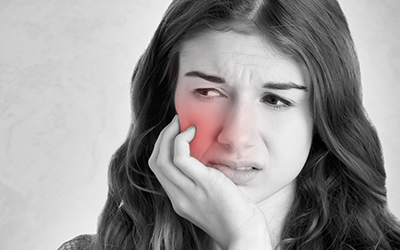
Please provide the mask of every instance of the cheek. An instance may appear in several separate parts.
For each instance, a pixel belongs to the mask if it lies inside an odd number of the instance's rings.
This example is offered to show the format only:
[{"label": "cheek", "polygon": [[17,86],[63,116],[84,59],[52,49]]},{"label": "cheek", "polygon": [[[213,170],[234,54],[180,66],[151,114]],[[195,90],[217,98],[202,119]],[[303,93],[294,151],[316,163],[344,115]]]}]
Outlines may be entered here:
[{"label": "cheek", "polygon": [[221,126],[221,119],[219,110],[216,109],[207,104],[199,105],[199,101],[189,98],[181,97],[177,95],[175,99],[175,107],[179,118],[180,124],[180,132],[185,130],[192,125],[196,126],[197,131],[195,137],[190,144],[191,155],[197,159],[202,162],[202,158],[206,151],[217,138],[219,129]]},{"label": "cheek", "polygon": [[298,172],[302,169],[308,157],[312,141],[313,131],[313,122],[312,117],[307,114],[301,114],[299,115],[294,115],[284,123],[283,122],[284,126],[280,126],[278,130],[274,133],[280,137],[274,137],[276,144],[274,157],[274,161],[280,166],[286,166],[281,170],[289,175],[293,172],[293,173]]}]

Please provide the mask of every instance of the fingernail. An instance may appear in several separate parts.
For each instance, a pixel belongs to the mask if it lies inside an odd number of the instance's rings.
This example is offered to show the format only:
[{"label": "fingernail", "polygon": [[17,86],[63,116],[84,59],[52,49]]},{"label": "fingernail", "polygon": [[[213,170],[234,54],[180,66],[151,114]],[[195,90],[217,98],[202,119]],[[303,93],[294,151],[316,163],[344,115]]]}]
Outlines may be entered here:
[{"label": "fingernail", "polygon": [[191,132],[193,131],[196,132],[196,127],[193,125],[191,126],[186,130]]}]

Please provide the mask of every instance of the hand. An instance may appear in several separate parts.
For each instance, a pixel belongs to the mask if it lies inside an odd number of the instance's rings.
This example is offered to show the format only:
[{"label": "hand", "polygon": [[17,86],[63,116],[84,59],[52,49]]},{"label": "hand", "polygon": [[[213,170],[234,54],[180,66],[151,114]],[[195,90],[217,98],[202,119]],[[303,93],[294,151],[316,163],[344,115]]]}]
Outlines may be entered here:
[{"label": "hand", "polygon": [[177,214],[190,221],[202,229],[215,240],[222,249],[267,249],[266,245],[270,244],[265,216],[256,204],[250,200],[238,189],[236,185],[221,172],[211,167],[207,167],[190,155],[190,149],[189,144],[194,137],[196,132],[194,126],[190,127],[185,132],[179,133],[179,122],[176,115],[172,122],[160,133],[148,162],[150,167],[160,182],[171,201],[173,207]]}]

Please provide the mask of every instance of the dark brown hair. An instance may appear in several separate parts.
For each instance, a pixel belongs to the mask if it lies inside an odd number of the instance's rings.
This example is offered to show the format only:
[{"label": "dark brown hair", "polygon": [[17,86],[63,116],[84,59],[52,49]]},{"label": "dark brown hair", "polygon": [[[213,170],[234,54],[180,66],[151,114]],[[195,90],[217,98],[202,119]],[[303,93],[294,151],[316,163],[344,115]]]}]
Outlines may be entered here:
[{"label": "dark brown hair", "polygon": [[139,250],[158,249],[172,250],[183,249],[207,249],[209,237],[194,225],[176,214],[162,187],[148,166],[147,162],[159,133],[171,120],[176,113],[173,100],[179,65],[179,48],[184,41],[206,29],[228,29],[233,25],[244,24],[268,38],[279,51],[304,62],[311,76],[312,92],[312,105],[314,116],[315,132],[309,157],[297,180],[295,199],[285,223],[280,245],[281,249],[400,249],[400,226],[388,210],[386,201],[385,174],[380,144],[376,131],[368,119],[362,104],[359,66],[353,43],[344,14],[336,0],[204,0],[200,1],[186,0],[174,0],[166,12],[147,49],[135,67],[132,79],[132,123],[128,137],[112,158],[109,170],[109,188],[108,197],[99,222],[97,237],[93,247],[97,249],[135,249]]}]

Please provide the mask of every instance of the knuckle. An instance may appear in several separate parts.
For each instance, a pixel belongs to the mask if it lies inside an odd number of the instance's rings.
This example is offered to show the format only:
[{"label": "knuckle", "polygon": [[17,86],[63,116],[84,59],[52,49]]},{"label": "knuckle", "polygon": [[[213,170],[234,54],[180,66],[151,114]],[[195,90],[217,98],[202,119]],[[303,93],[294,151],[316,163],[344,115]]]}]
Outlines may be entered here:
[{"label": "knuckle", "polygon": [[173,208],[175,212],[179,215],[183,217],[187,216],[188,207],[188,203],[182,200],[179,200],[173,203]]},{"label": "knuckle", "polygon": [[175,143],[180,140],[181,140],[183,135],[185,134],[182,133],[180,133],[176,135],[174,140],[175,142]]},{"label": "knuckle", "polygon": [[182,142],[184,134],[182,133],[178,134],[174,139],[174,145],[176,149]]},{"label": "knuckle", "polygon": [[155,164],[154,165],[159,167],[162,166],[163,162],[160,158],[158,158],[155,160]]},{"label": "knuckle", "polygon": [[175,155],[174,159],[173,160],[175,165],[177,166],[181,166],[185,164],[185,157],[180,155]]}]

